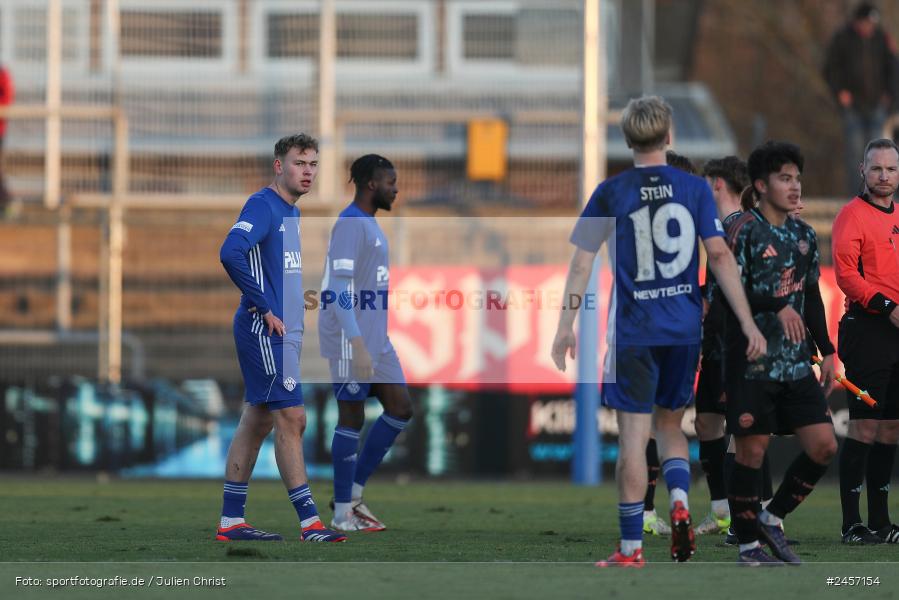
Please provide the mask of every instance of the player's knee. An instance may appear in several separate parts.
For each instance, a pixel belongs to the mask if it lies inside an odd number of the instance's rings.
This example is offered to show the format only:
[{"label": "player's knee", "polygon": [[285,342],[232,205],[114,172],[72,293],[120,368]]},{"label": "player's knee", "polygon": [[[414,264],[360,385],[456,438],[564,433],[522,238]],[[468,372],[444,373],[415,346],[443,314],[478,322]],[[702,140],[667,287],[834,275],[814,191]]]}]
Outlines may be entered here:
[{"label": "player's knee", "polygon": [[358,430],[362,429],[365,419],[364,406],[364,402],[354,402],[338,401],[338,426]]},{"label": "player's knee", "polygon": [[822,465],[830,464],[837,452],[837,443],[835,438],[832,436],[829,438],[819,443],[809,454],[810,458],[815,462]]},{"label": "player's knee", "polygon": [[878,427],[876,437],[876,441],[883,444],[896,444],[899,440],[899,421],[893,420],[888,421],[880,421]]},{"label": "player's knee", "polygon": [[877,436],[878,430],[878,422],[873,420],[864,419],[860,420],[852,420],[849,424],[849,437],[865,444],[872,444]]},{"label": "player's knee", "polygon": [[296,434],[302,436],[305,431],[307,423],[305,411],[300,407],[292,407],[277,411],[277,416],[274,422],[274,426],[279,433]]},{"label": "player's knee", "polygon": [[704,414],[697,414],[694,423],[694,427],[696,431],[697,435],[700,439],[707,439],[711,435],[712,429],[709,422],[704,416]]},{"label": "player's knee", "polygon": [[409,421],[413,416],[413,411],[411,402],[408,397],[392,403],[390,407],[385,407],[385,412],[393,418]]},{"label": "player's knee", "polygon": [[766,450],[765,446],[753,444],[751,445],[738,446],[736,454],[736,461],[745,466],[752,468],[760,468],[763,462]]}]

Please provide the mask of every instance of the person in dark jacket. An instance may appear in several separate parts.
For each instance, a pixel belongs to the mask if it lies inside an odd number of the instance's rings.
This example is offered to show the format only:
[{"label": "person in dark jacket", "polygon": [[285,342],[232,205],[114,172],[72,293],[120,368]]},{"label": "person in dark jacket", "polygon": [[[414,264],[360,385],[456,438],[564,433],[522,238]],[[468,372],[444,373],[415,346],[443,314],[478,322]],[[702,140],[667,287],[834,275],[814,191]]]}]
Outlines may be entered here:
[{"label": "person in dark jacket", "polygon": [[853,195],[860,189],[859,166],[855,161],[862,153],[867,140],[882,138],[887,111],[895,91],[896,48],[889,34],[879,24],[879,12],[873,4],[864,2],[857,6],[850,21],[834,34],[827,50],[824,76],[839,106],[844,126],[847,192]]}]

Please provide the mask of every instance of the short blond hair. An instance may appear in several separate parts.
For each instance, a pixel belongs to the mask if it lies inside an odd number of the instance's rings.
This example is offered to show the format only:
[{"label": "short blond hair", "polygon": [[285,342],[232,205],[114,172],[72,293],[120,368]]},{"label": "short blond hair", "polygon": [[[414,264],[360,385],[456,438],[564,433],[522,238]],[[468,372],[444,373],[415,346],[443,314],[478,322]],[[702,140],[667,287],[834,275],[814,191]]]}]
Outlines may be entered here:
[{"label": "short blond hair", "polygon": [[623,110],[621,117],[621,127],[628,145],[633,150],[644,152],[665,149],[672,123],[672,108],[664,99],[658,96],[643,96],[643,97],[631,99]]}]

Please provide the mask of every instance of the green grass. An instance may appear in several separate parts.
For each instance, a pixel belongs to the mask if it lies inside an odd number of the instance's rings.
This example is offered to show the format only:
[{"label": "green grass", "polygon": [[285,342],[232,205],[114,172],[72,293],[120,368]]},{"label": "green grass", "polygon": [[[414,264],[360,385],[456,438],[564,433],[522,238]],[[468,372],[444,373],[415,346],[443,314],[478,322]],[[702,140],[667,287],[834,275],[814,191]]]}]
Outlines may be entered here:
[{"label": "green grass", "polygon": [[[640,571],[608,572],[591,566],[613,549],[618,536],[614,485],[586,489],[563,483],[483,483],[423,482],[401,485],[375,480],[366,492],[367,501],[390,528],[384,533],[352,535],[347,544],[299,544],[296,517],[279,482],[252,482],[247,510],[248,519],[256,526],[285,534],[286,543],[217,543],[212,540],[220,506],[221,487],[218,481],[115,481],[103,483],[77,478],[6,478],[0,487],[0,512],[7,516],[0,538],[0,595],[12,590],[24,597],[60,594],[60,589],[13,587],[15,576],[125,576],[228,577],[228,593],[242,589],[304,592],[290,597],[342,597],[341,591],[358,598],[483,597],[637,597],[660,592],[673,597],[743,598],[751,590],[754,597],[767,593],[790,597],[793,591],[843,596],[864,593],[866,597],[891,597],[899,577],[899,546],[847,547],[839,544],[839,493],[834,485],[821,486],[787,522],[787,533],[803,542],[797,549],[807,564],[800,569],[784,568],[760,572],[734,566],[735,549],[723,546],[723,537],[700,537],[696,559],[682,566],[669,563],[667,539],[649,538],[644,542],[650,566]],[[126,592],[125,596],[149,597],[222,595],[220,589],[204,587],[151,587]],[[826,587],[825,576],[880,576],[880,587]],[[123,590],[72,588],[65,597],[119,596]],[[693,494],[693,517],[698,521],[707,509],[705,489],[697,486]],[[313,491],[325,516],[331,488],[327,482],[314,482]],[[667,506],[665,492],[659,490],[658,506]]]}]

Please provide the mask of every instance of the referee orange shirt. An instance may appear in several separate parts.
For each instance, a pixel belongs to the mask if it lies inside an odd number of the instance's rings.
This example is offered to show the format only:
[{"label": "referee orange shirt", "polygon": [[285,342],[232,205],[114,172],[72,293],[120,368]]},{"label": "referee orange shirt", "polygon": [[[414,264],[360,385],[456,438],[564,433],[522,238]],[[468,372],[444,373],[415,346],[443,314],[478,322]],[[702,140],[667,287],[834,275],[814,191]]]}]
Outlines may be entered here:
[{"label": "referee orange shirt", "polygon": [[832,246],[834,266],[837,283],[846,296],[846,308],[863,307],[867,312],[889,314],[899,299],[899,253],[896,248],[899,243],[899,211],[894,203],[887,209],[875,205],[860,197],[856,197],[841,209],[832,227]]}]

